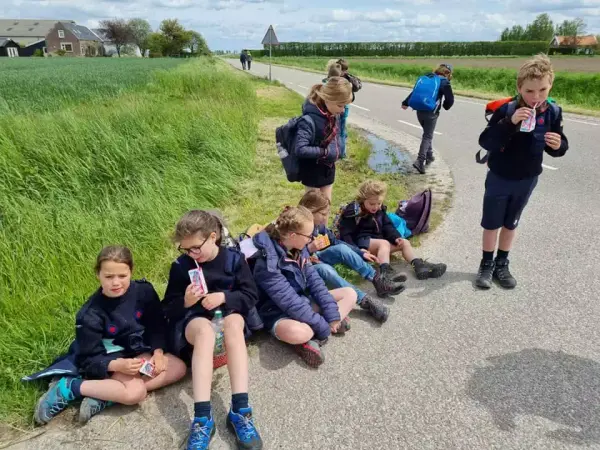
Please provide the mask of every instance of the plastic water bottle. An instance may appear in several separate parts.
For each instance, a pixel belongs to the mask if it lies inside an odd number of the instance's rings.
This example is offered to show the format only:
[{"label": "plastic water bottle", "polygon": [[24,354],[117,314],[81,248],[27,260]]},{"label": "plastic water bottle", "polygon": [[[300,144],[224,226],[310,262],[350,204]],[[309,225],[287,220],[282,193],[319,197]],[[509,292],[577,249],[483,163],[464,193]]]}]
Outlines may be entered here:
[{"label": "plastic water bottle", "polygon": [[212,320],[212,325],[215,332],[215,339],[214,356],[218,357],[225,354],[224,332],[223,317],[222,311],[219,309],[217,309],[214,316]]},{"label": "plastic water bottle", "polygon": [[280,144],[282,143],[277,143],[278,155],[280,159],[282,159],[286,158],[289,154],[287,150]]}]

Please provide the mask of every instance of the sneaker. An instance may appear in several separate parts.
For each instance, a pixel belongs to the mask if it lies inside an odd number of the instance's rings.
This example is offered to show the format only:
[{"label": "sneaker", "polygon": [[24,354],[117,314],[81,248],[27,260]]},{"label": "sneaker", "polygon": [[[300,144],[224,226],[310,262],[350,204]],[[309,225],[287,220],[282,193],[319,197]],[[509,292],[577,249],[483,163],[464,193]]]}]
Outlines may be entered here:
[{"label": "sneaker", "polygon": [[421,174],[425,174],[426,172],[425,165],[425,161],[421,160],[417,160],[413,163],[413,167]]},{"label": "sneaker", "polygon": [[383,304],[380,300],[373,298],[367,295],[363,299],[360,304],[361,309],[368,311],[375,319],[381,323],[385,323],[387,321],[389,314],[389,308]]},{"label": "sneaker", "polygon": [[46,424],[67,407],[75,398],[75,397],[70,387],[71,383],[74,378],[70,377],[63,377],[58,382],[50,384],[48,391],[39,399],[34,415],[35,422],[41,425]]},{"label": "sneaker", "polygon": [[495,264],[495,269],[493,273],[493,278],[497,280],[501,287],[507,289],[512,289],[516,287],[517,283],[516,279],[512,275],[509,270],[509,259],[496,259]]},{"label": "sneaker", "polygon": [[435,161],[435,158],[433,154],[428,154],[426,158],[426,165],[429,165]]},{"label": "sneaker", "polygon": [[316,368],[320,366],[324,362],[325,358],[320,346],[315,340],[310,340],[303,344],[295,345],[294,348],[301,358],[309,367]]},{"label": "sneaker", "polygon": [[384,298],[390,296],[394,296],[401,293],[406,288],[403,284],[394,282],[391,278],[380,272],[378,272],[372,281],[373,284],[379,297]]},{"label": "sneaker", "polygon": [[252,412],[252,408],[249,407],[240,409],[239,413],[234,413],[231,409],[229,412],[227,418],[227,425],[236,437],[238,449],[243,450],[261,450],[263,446],[262,440],[253,422]]},{"label": "sneaker", "polygon": [[482,260],[480,264],[479,270],[477,276],[476,282],[476,286],[485,289],[491,288],[492,284],[492,280],[495,269],[495,263],[493,260],[487,261]]},{"label": "sneaker", "polygon": [[397,273],[389,263],[388,265],[384,267],[382,271],[385,277],[389,279],[393,282],[403,282],[407,281],[407,277],[406,273],[402,272]]},{"label": "sneaker", "polygon": [[92,417],[100,412],[110,405],[111,407],[114,403],[110,401],[106,401],[88,397],[85,397],[82,402],[80,407],[79,418],[79,422],[83,424],[87,423]]},{"label": "sneaker", "polygon": [[189,450],[208,450],[210,442],[215,433],[215,424],[212,415],[210,417],[194,418],[191,427],[186,449]]},{"label": "sneaker", "polygon": [[423,260],[417,257],[411,264],[415,272],[416,276],[418,280],[426,280],[430,278],[439,278],[446,272],[447,268],[446,264],[440,263],[435,264]]}]

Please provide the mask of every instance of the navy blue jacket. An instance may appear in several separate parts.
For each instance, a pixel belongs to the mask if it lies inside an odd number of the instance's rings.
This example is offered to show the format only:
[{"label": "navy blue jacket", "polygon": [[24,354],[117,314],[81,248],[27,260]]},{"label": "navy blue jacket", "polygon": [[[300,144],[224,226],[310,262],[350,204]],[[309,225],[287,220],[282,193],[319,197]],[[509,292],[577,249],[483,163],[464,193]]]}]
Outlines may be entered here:
[{"label": "navy blue jacket", "polygon": [[[285,316],[306,324],[311,327],[317,339],[326,339],[330,334],[329,322],[341,320],[337,305],[321,278],[312,266],[307,248],[303,249],[297,261],[290,258],[284,248],[270,237],[266,232],[262,231],[253,237],[253,242],[259,251],[254,267],[254,277],[259,289],[259,313],[265,322],[277,317]],[[312,307],[310,298],[320,306],[321,314],[314,311]]]},{"label": "navy blue jacket", "polygon": [[165,320],[158,295],[150,283],[143,281],[132,281],[126,293],[118,298],[109,298],[103,295],[100,288],[89,299],[76,315],[76,342],[77,352],[75,361],[84,377],[103,379],[108,377],[108,364],[118,358],[131,358],[146,352],[151,353],[156,349],[165,349]]},{"label": "navy blue jacket", "polygon": [[356,201],[347,205],[342,214],[339,223],[339,230],[341,239],[350,244],[358,247],[361,249],[368,249],[370,238],[379,239],[384,239],[394,244],[397,239],[402,237],[397,230],[387,215],[387,210],[385,204],[375,214],[365,213]]},{"label": "navy blue jacket", "polygon": [[[440,84],[438,95],[438,105],[433,113],[438,114],[442,107],[446,110],[448,110],[453,106],[454,102],[454,96],[451,85],[450,81],[445,77],[441,77]],[[411,92],[401,104],[407,107],[409,102],[412,92]],[[434,73],[431,73],[426,76],[431,77],[435,75]]]},{"label": "navy blue jacket", "polygon": [[331,246],[340,245],[346,245],[362,257],[364,255],[362,251],[356,246],[344,241],[337,239],[336,234],[325,225],[319,225],[314,227],[313,236],[323,235],[327,235],[329,239]]},{"label": "navy blue jacket", "polygon": [[[558,117],[552,117],[551,108],[546,108],[544,112],[539,112],[536,118],[536,128],[531,132],[519,132],[521,123],[514,125],[507,115],[509,104],[507,103],[496,110],[485,129],[480,136],[478,144],[489,152],[488,166],[490,170],[499,176],[506,179],[517,180],[532,178],[542,173],[542,165],[544,152],[553,157],[562,157],[568,149],[568,141],[563,132],[562,120],[562,110],[559,109]],[[544,134],[550,131],[555,132],[561,135],[561,147],[557,150],[553,150],[545,144]]]}]

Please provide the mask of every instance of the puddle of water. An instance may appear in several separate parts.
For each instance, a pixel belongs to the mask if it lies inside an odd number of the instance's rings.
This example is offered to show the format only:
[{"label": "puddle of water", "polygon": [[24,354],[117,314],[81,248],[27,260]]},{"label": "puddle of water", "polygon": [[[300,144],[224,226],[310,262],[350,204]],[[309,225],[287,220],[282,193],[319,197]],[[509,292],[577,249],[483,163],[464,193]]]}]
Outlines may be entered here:
[{"label": "puddle of water", "polygon": [[387,141],[380,138],[372,134],[367,134],[365,136],[372,146],[371,154],[368,160],[368,164],[371,169],[378,173],[407,173],[411,170],[412,160],[409,154],[403,151],[398,147],[391,144]]}]

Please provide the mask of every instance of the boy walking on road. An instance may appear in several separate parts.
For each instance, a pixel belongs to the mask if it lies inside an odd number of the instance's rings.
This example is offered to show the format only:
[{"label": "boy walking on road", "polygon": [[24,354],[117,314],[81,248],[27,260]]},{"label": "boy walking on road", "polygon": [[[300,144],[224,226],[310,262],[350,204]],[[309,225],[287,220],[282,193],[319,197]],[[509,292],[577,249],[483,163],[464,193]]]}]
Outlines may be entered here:
[{"label": "boy walking on road", "polygon": [[[502,288],[510,289],[516,287],[517,282],[510,272],[508,254],[512,247],[520,217],[536,185],[541,172],[544,152],[553,157],[562,157],[568,149],[568,142],[563,130],[561,108],[547,101],[554,79],[553,69],[550,61],[546,55],[541,54],[524,63],[518,72],[517,85],[519,95],[516,100],[503,105],[494,113],[479,139],[479,145],[489,152],[488,173],[486,178],[482,220],[483,234],[483,254],[476,281],[476,286],[488,290],[495,278]],[[495,261],[494,256],[498,239],[498,251]]]}]

